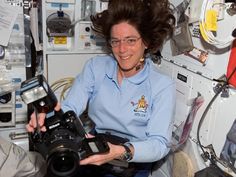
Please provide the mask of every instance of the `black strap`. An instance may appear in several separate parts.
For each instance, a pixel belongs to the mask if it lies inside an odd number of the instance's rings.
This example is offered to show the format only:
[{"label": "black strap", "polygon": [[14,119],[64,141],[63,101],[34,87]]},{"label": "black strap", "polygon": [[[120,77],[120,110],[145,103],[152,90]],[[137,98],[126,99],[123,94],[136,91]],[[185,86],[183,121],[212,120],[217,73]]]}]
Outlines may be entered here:
[{"label": "black strap", "polygon": [[113,135],[106,133],[99,133],[94,135],[99,136],[103,136],[103,137],[105,140],[106,141],[111,143],[117,145],[123,144],[129,141],[127,138],[123,138],[115,135]]}]

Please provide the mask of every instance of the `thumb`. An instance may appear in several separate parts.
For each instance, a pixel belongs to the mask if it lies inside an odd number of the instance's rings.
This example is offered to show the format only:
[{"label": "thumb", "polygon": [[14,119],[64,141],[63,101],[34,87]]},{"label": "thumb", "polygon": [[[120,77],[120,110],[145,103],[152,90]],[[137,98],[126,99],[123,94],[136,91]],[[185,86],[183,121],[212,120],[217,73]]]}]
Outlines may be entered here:
[{"label": "thumb", "polygon": [[59,111],[61,109],[61,105],[58,101],[57,104],[54,109],[55,111]]}]

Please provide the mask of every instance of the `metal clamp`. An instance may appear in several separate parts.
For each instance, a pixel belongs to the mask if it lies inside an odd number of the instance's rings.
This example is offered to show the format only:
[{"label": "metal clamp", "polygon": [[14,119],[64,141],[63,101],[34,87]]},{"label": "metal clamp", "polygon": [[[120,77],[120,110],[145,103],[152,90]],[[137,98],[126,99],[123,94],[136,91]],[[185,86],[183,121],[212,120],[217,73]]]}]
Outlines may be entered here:
[{"label": "metal clamp", "polygon": [[9,138],[10,136],[11,140],[15,140],[28,138],[28,132],[17,133],[15,132],[11,132],[9,135]]}]

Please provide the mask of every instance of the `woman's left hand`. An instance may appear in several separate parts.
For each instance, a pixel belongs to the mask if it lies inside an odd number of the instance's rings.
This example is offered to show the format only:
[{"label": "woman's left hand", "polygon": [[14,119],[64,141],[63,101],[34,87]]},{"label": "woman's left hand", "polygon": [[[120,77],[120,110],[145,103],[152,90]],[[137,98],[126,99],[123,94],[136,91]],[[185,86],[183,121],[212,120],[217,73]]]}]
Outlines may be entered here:
[{"label": "woman's left hand", "polygon": [[108,143],[110,150],[108,153],[104,153],[100,154],[92,155],[87,158],[84,159],[80,161],[80,165],[101,165],[115,159],[119,159],[124,152],[125,151],[123,146],[117,145],[112,144],[108,142]]}]

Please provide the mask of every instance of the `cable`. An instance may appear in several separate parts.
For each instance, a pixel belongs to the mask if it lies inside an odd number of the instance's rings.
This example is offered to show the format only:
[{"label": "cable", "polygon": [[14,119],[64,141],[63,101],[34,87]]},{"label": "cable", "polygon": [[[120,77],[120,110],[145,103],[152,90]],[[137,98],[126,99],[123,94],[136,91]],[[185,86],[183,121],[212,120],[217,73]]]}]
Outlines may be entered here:
[{"label": "cable", "polygon": [[60,101],[64,100],[65,97],[64,96],[67,90],[72,86],[74,79],[73,77],[66,77],[68,78],[63,78],[56,81],[51,85],[51,88],[53,91],[54,92],[61,88],[62,88],[62,90],[60,96]]},{"label": "cable", "polygon": [[83,21],[87,18],[89,17],[86,16],[80,19],[76,19],[75,21],[72,21],[70,26],[73,27],[78,23],[78,22]]},{"label": "cable", "polygon": [[204,0],[202,6],[200,18],[200,31],[203,38],[207,43],[214,45],[218,47],[223,48],[229,46],[232,42],[234,38],[230,35],[226,39],[226,37],[220,39],[218,36],[218,39],[216,34],[215,34],[211,31],[207,29],[206,25],[207,19],[206,21],[207,12],[209,12],[209,10],[214,10],[214,5],[226,5],[223,3],[214,3],[214,0]]},{"label": "cable", "polygon": [[219,94],[220,94],[223,89],[224,86],[222,86],[214,96],[208,104],[201,117],[198,125],[197,132],[197,140],[200,147],[205,157],[209,157],[208,156],[204,150],[203,148],[207,148],[206,147],[202,145],[200,139],[199,134],[202,123],[206,116],[212,104],[215,100]]},{"label": "cable", "polygon": [[[229,83],[229,81],[236,71],[236,66],[230,75],[224,83],[215,94],[214,96],[208,104],[201,117],[197,128],[197,140],[201,150],[202,150],[202,151],[204,155],[204,157],[205,157],[213,164],[217,166],[216,167],[221,168],[216,165],[215,161],[215,159],[210,158],[206,151],[202,148],[208,148],[205,146],[203,146],[200,140],[200,129],[203,122],[211,106],[215,100],[222,91],[224,88],[228,87]],[[236,173],[235,168],[234,170],[232,166],[227,166],[235,173]]]}]

